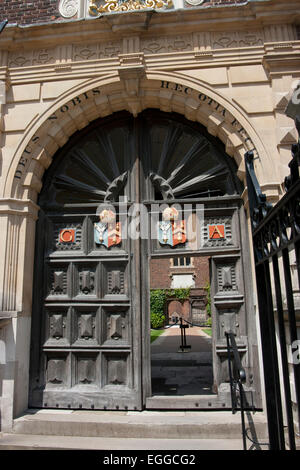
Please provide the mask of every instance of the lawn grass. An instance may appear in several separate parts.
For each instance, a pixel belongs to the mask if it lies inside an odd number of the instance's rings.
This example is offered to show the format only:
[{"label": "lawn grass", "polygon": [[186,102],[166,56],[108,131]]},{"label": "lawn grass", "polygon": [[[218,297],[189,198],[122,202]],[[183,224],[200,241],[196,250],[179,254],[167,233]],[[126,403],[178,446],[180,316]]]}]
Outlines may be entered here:
[{"label": "lawn grass", "polygon": [[151,329],[151,343],[161,335],[164,331],[164,329],[159,330],[155,330]]},{"label": "lawn grass", "polygon": [[203,328],[203,330],[207,335],[212,336],[212,328]]}]

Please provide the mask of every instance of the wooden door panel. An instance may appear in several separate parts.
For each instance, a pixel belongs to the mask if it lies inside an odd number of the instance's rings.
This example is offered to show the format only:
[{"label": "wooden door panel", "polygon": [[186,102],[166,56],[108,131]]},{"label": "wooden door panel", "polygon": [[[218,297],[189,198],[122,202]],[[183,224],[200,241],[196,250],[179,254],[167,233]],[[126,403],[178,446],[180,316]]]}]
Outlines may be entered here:
[{"label": "wooden door panel", "polygon": [[103,409],[117,406],[121,409],[129,406],[134,409],[141,406],[140,392],[137,387],[138,377],[137,368],[132,365],[133,334],[130,329],[131,322],[131,302],[137,293],[131,293],[129,276],[135,275],[130,267],[131,259],[128,255],[129,242],[126,242],[127,251],[122,247],[95,249],[92,230],[95,216],[87,213],[83,216],[67,214],[63,217],[51,214],[39,228],[38,239],[40,239],[45,226],[50,227],[46,237],[46,247],[43,252],[45,270],[41,268],[44,278],[44,289],[36,306],[36,315],[42,311],[40,332],[41,336],[40,360],[36,361],[36,370],[38,378],[31,382],[30,406],[67,408],[88,408]]}]

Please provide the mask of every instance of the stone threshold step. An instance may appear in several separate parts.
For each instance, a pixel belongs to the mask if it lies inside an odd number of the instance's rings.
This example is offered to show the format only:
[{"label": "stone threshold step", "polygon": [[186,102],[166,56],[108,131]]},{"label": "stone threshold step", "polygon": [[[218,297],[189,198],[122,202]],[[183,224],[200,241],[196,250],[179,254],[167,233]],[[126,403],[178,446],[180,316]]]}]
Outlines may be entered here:
[{"label": "stone threshold step", "polygon": [[[14,420],[13,431],[16,434],[75,436],[113,438],[150,438],[163,439],[167,436],[172,439],[220,439],[224,438],[237,439],[241,438],[241,420],[240,413],[233,415],[230,411],[212,412],[161,412],[157,411],[127,412],[76,411],[70,410],[41,410],[34,413],[32,412]],[[266,435],[266,418],[258,413],[252,418],[255,424],[256,432],[261,435]]]},{"label": "stone threshold step", "polygon": [[60,436],[29,435],[23,434],[11,434],[3,433],[0,437],[0,450],[86,450],[174,450],[178,451],[183,450],[242,450],[242,439],[163,439],[123,438]]}]

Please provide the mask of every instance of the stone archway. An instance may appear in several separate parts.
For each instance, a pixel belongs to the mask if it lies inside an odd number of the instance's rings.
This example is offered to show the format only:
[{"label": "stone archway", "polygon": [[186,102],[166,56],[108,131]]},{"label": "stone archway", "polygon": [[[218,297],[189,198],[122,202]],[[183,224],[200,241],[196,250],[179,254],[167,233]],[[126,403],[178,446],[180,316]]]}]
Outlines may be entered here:
[{"label": "stone archway", "polygon": [[135,116],[144,109],[155,108],[167,112],[175,112],[183,115],[189,120],[198,122],[206,127],[209,133],[217,137],[224,143],[227,154],[233,157],[238,167],[238,176],[243,181],[245,174],[243,157],[246,151],[251,150],[257,155],[256,168],[259,179],[263,180],[263,176],[270,164],[270,158],[255,130],[241,110],[206,85],[184,79],[179,74],[153,73],[149,72],[145,74],[143,69],[129,69],[119,70],[119,76],[112,76],[108,79],[90,81],[84,88],[80,86],[60,98],[45,112],[38,116],[22,140],[14,156],[5,185],[5,197],[35,200],[42,186],[42,177],[45,170],[50,166],[53,156],[59,147],[62,147],[75,132],[85,127],[92,121],[100,117],[104,117],[122,110],[127,110]]},{"label": "stone archway", "polygon": [[[24,330],[24,317],[27,332],[30,328],[30,319],[32,304],[32,290],[35,226],[39,208],[36,204],[38,194],[42,187],[42,179],[45,171],[51,164],[55,152],[67,142],[71,135],[99,117],[104,117],[121,110],[128,110],[134,115],[150,107],[166,111],[173,111],[183,115],[190,120],[199,122],[205,126],[211,134],[217,137],[224,143],[227,153],[234,158],[238,166],[238,177],[243,180],[244,176],[244,165],[243,158],[245,151],[254,149],[259,158],[256,162],[258,178],[263,179],[264,170],[269,164],[269,157],[255,130],[240,110],[209,87],[194,80],[183,79],[179,74],[149,72],[145,73],[142,67],[125,68],[105,79],[94,79],[84,86],[80,85],[62,96],[45,111],[40,113],[27,130],[17,148],[6,178],[1,210],[4,220],[2,228],[5,235],[5,241],[2,246],[4,263],[3,273],[1,273],[3,289],[2,296],[2,310],[11,311],[16,318],[18,332]],[[16,412],[26,408],[29,359],[25,354],[20,379],[24,385],[23,392],[18,392]],[[29,351],[29,341],[24,347]]]}]

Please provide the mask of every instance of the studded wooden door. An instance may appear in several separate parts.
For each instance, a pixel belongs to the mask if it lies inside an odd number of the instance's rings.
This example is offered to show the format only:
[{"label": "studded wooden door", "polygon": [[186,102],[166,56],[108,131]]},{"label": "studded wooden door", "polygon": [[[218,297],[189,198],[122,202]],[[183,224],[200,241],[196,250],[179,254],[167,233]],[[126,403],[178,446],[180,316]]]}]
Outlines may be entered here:
[{"label": "studded wooden door", "polygon": [[[151,394],[149,294],[148,259],[155,250],[156,255],[172,253],[172,248],[163,246],[159,242],[128,235],[124,227],[135,203],[143,203],[150,214],[152,202],[200,200],[204,197],[237,194],[240,190],[234,174],[233,163],[215,141],[202,129],[177,116],[154,111],[146,111],[136,118],[125,112],[95,122],[75,135],[57,154],[45,177],[42,191],[39,198],[40,211],[36,234],[35,271],[31,351],[31,371],[29,405],[33,407],[100,409],[141,409]],[[115,225],[109,229],[112,219]]]}]

